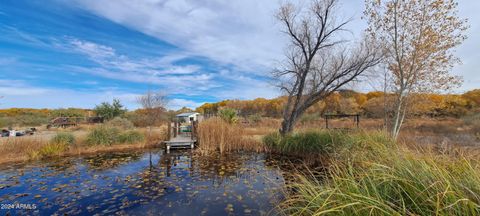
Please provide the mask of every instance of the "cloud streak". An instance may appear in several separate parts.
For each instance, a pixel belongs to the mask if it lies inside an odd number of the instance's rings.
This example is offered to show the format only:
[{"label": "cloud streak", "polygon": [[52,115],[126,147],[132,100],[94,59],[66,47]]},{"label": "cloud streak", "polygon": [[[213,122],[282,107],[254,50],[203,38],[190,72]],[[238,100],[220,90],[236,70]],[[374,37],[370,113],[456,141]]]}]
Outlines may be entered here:
[{"label": "cloud streak", "polygon": [[277,4],[273,1],[216,1],[192,0],[136,1],[120,0],[115,2],[102,0],[78,0],[77,3],[87,10],[120,24],[124,25],[173,44],[196,55],[203,56],[222,63],[234,65],[242,70],[256,72],[260,69],[270,68],[283,49],[281,45],[283,40],[272,16]]}]

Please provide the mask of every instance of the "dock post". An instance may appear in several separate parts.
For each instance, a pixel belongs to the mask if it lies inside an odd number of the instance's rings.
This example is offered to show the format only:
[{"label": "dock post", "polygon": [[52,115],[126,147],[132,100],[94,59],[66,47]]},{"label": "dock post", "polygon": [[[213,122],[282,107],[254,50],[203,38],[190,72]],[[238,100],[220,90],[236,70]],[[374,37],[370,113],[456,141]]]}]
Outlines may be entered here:
[{"label": "dock post", "polygon": [[193,140],[194,135],[193,131],[193,127],[194,123],[192,120],[190,123],[191,128],[190,135],[191,140]]},{"label": "dock post", "polygon": [[171,132],[172,126],[171,128],[171,123],[172,122],[168,121],[168,127],[167,136],[167,140],[170,140],[171,138]]},{"label": "dock post", "polygon": [[178,130],[177,132],[178,124],[176,120],[174,123],[174,129],[173,127],[174,133],[174,137],[177,137]]},{"label": "dock post", "polygon": [[167,153],[170,153],[170,145],[168,144],[167,143],[166,148]]}]

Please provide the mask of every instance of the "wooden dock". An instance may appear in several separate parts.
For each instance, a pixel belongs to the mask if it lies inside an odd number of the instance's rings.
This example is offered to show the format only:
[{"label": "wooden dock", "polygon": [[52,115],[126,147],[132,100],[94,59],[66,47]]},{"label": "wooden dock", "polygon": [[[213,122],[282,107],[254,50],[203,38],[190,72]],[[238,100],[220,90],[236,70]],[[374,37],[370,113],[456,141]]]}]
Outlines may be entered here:
[{"label": "wooden dock", "polygon": [[191,138],[191,136],[189,136],[179,135],[179,136],[171,138],[169,141],[165,141],[166,147],[167,152],[169,152],[171,148],[189,148],[193,149],[195,144],[196,140]]},{"label": "wooden dock", "polygon": [[[169,122],[168,125],[168,141],[164,141],[166,148],[167,153],[169,153],[170,149],[177,148],[189,148],[193,149],[194,148],[197,141],[196,133],[197,131],[197,123],[199,122],[194,121],[193,122],[187,125],[183,124],[183,125],[178,122]],[[185,131],[182,131],[182,127],[185,130],[186,125],[189,130]],[[172,133],[173,131],[173,135],[172,137]]]}]

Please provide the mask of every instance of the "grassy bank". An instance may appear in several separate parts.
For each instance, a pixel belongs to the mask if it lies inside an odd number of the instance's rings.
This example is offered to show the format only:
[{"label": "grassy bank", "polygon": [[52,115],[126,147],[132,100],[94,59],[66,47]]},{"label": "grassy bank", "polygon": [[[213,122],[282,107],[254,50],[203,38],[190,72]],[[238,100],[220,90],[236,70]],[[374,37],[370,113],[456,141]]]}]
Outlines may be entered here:
[{"label": "grassy bank", "polygon": [[85,131],[83,129],[79,130],[66,130],[58,131],[53,137],[47,136],[16,137],[2,138],[0,145],[0,164],[5,163],[44,159],[52,157],[76,155],[91,154],[99,152],[120,151],[130,149],[136,149],[157,146],[161,141],[165,140],[166,135],[163,129],[155,129],[150,137],[147,128],[126,130],[108,125],[104,125],[91,128]]},{"label": "grassy bank", "polygon": [[[368,133],[364,132],[324,135],[328,132],[319,132],[315,136],[329,137],[318,143],[327,146],[333,143],[335,148],[316,147],[320,155],[328,155],[330,161],[328,171],[321,179],[309,174],[305,175],[297,175],[297,181],[289,185],[286,200],[280,205],[279,210],[287,215],[478,215],[480,211],[480,172],[476,158],[472,156],[468,156],[459,151],[454,151],[441,154],[431,150],[406,148],[391,141],[379,132]],[[309,144],[304,147],[290,148],[289,142],[313,137],[314,135],[306,133],[302,133],[280,140],[277,144],[280,150],[290,153],[299,153],[298,148],[314,151]]]}]

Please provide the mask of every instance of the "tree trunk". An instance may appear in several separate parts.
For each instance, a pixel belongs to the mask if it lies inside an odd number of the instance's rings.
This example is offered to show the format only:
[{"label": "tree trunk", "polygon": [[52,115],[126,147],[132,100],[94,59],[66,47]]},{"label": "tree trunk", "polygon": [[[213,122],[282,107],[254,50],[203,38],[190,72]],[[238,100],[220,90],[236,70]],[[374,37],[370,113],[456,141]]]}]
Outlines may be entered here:
[{"label": "tree trunk", "polygon": [[281,127],[279,131],[282,136],[283,136],[293,131],[293,122],[290,118],[288,119],[284,119],[282,122]]},{"label": "tree trunk", "polygon": [[298,107],[298,104],[297,104],[293,111],[284,114],[284,116],[281,127],[279,131],[282,136],[284,136],[287,134],[292,132],[294,128],[295,124],[298,119],[298,117],[302,115],[304,111],[304,109]]},{"label": "tree trunk", "polygon": [[397,139],[401,129],[406,113],[406,98],[403,94],[403,91],[401,91],[398,97],[397,101],[395,105],[395,110],[392,127],[391,134],[393,139],[395,140]]}]

